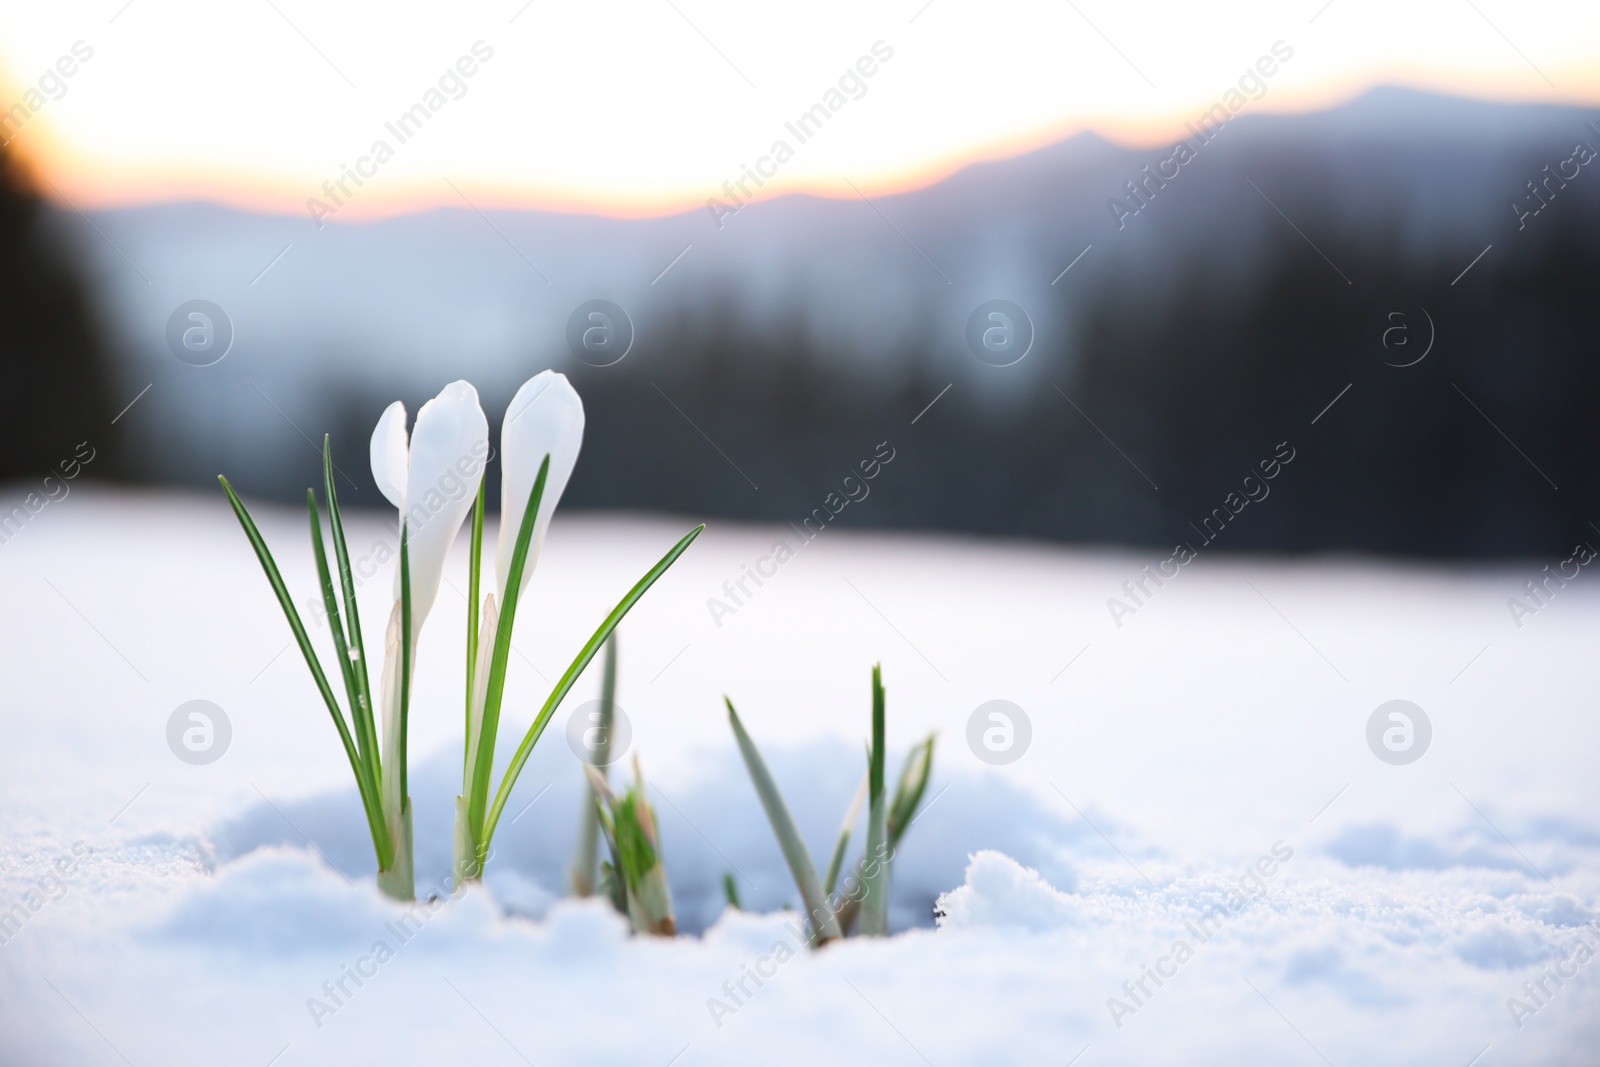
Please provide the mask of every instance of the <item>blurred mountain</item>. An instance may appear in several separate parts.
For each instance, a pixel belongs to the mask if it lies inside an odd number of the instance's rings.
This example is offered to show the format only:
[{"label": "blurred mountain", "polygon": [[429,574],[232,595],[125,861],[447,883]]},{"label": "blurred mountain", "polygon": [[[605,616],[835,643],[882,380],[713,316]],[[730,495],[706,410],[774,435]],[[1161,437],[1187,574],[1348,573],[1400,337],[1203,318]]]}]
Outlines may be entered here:
[{"label": "blurred mountain", "polygon": [[[185,203],[57,217],[59,237],[87,262],[115,353],[115,408],[152,386],[127,418],[129,465],[151,480],[201,484],[225,470],[249,491],[290,498],[315,479],[315,441],[331,431],[355,503],[379,503],[365,470],[366,438],[381,406],[398,396],[415,406],[457,376],[477,382],[493,418],[518,383],[544,366],[568,372],[585,396],[591,431],[567,499],[577,506],[656,509],[800,523],[884,440],[897,458],[837,522],[1168,546],[1179,540],[1231,549],[1348,549],[1441,556],[1561,552],[1595,530],[1596,283],[1600,281],[1600,168],[1575,161],[1575,144],[1600,149],[1600,129],[1583,109],[1486,103],[1389,88],[1314,115],[1240,113],[1179,166],[1170,147],[1125,149],[1088,134],[1015,158],[972,165],[926,189],[868,200],[785,196],[716,220],[708,209],[644,221],[458,206],[379,221],[326,223]],[[607,368],[585,365],[567,346],[568,319],[582,302],[601,298],[625,308],[637,336],[625,360]],[[968,316],[996,297],[1024,308],[1037,338],[1024,360],[1004,368],[981,363],[966,346]],[[194,298],[218,304],[235,334],[225,359],[191,367],[168,349],[169,318]],[[1254,507],[1224,503],[1284,441],[1295,457]]]}]

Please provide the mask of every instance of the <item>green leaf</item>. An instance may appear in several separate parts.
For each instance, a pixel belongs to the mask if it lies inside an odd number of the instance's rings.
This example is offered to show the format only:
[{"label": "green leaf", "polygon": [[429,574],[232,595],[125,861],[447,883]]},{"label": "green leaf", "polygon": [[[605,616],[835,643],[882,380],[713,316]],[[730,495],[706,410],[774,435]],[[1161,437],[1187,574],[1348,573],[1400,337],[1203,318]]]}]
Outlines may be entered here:
[{"label": "green leaf", "polygon": [[[891,858],[895,855],[902,837],[915,817],[926,788],[931,769],[935,735],[931,734],[909,753],[900,777],[895,800],[888,817],[888,851]],[[848,932],[858,918],[861,902],[859,898],[846,900],[839,910],[840,926]],[[865,881],[869,857],[862,857],[855,869],[857,882]]]},{"label": "green leaf", "polygon": [[[312,543],[323,601],[347,693],[352,707],[358,703],[359,689],[354,677],[343,626],[326,556],[319,514],[313,490],[308,488],[307,497]],[[356,740],[363,759],[370,758],[370,751],[365,747],[364,740],[357,730]]]},{"label": "green leaf", "polygon": [[931,732],[923,742],[913,747],[907,755],[887,817],[887,829],[891,854],[895,849],[900,838],[915,815],[927,788],[931,771],[935,734]]},{"label": "green leaf", "polygon": [[726,900],[729,907],[736,910],[743,910],[736,882],[732,872],[725,872],[722,884]]},{"label": "green leaf", "polygon": [[703,523],[684,535],[633,587],[616,606],[583,647],[556,685],[535,719],[513,757],[502,780],[486,823],[482,841],[486,849],[519,774],[552,716],[581,674],[620,622],[643,595],[672,565],[705,528]]},{"label": "green leaf", "polygon": [[[322,538],[320,518],[313,491],[308,489],[307,494],[313,549],[324,603],[351,708],[358,707],[361,693],[350,658]],[[367,789],[377,795],[379,788],[379,759],[375,745],[369,745],[360,730],[360,718],[353,715],[356,727],[355,738]]]},{"label": "green leaf", "polygon": [[219,481],[267,577],[321,695],[334,721],[355,777],[367,816],[380,868],[386,868],[392,860],[392,850],[376,793],[369,788],[362,770],[362,763],[343,715],[276,564],[259,531],[242,502],[225,477],[219,475]]},{"label": "green leaf", "polygon": [[[861,918],[862,934],[872,933],[870,924],[877,919],[862,918],[867,900],[873,898],[880,900],[885,910],[884,927],[886,932],[887,889],[893,859],[901,837],[910,824],[925,791],[931,767],[934,735],[930,735],[909,753],[898,782],[894,799],[883,819],[887,846],[875,846],[871,838],[872,817],[869,813],[869,842],[867,852],[855,866],[854,881],[866,891],[845,900],[837,910],[841,927],[848,932]],[[881,683],[881,671],[874,670],[874,705],[875,735],[884,697]],[[873,752],[869,746],[869,783]],[[881,862],[874,863],[872,857],[882,855]],[[881,876],[881,884],[874,876]]]},{"label": "green leaf", "polygon": [[621,861],[617,844],[616,830],[609,808],[617,800],[605,780],[592,765],[583,764],[584,773],[590,783],[597,823],[607,844],[610,861],[601,861],[597,892],[611,901],[615,910],[624,915],[628,914],[626,883],[621,873]]},{"label": "green leaf", "polygon": [[628,914],[626,890],[621,877],[617,873],[613,862],[601,861],[600,872],[597,894],[610,901],[615,910],[624,916]]},{"label": "green leaf", "polygon": [[881,666],[874,666],[872,676],[872,747],[869,768],[869,799],[865,891],[861,905],[860,929],[862,934],[868,936],[885,936],[887,932],[887,894],[889,886],[889,853],[887,837],[887,802],[884,791],[885,739],[885,693],[881,680]]},{"label": "green leaf", "polygon": [[356,597],[354,575],[351,565],[337,496],[329,437],[325,434],[323,452],[324,491],[328,506],[330,530],[340,577],[348,630],[347,645],[352,652],[350,656],[352,676],[359,687],[360,699],[352,702],[352,718],[357,736],[362,739],[361,750],[366,753],[371,777],[376,784],[381,774],[381,755],[375,723],[373,698]]},{"label": "green leaf", "polygon": [[486,854],[492,830],[493,819],[485,820],[501,703],[516,611],[520,596],[521,578],[531,544],[533,531],[551,460],[548,453],[542,462],[531,492],[514,547],[495,637],[482,720],[469,800],[469,818],[473,828],[484,828],[478,843],[480,851]]},{"label": "green leaf", "polygon": [[625,910],[635,932],[671,936],[677,932],[668,881],[660,857],[658,822],[653,808],[648,802],[644,777],[637,757],[634,761],[635,781],[620,798],[611,791],[596,767],[587,763],[582,766],[595,794],[611,810],[605,824],[612,849],[613,871],[620,871],[625,891]]},{"label": "green leaf", "polygon": [[644,827],[645,821],[649,818],[648,803],[635,786],[626,791],[614,807],[613,816],[619,854],[630,892],[638,892],[643,875],[659,862],[654,843]]},{"label": "green leaf", "polygon": [[745,730],[730,699],[725,697],[731,727],[759,798],[768,817],[801,896],[813,929],[816,944],[843,937],[838,921],[818,879],[815,868],[778,788],[753,741]]},{"label": "green leaf", "polygon": [[842,823],[836,843],[824,881],[824,893],[830,900],[833,896],[838,876],[845,857],[853,830],[867,797],[870,772],[870,768],[864,774]]}]

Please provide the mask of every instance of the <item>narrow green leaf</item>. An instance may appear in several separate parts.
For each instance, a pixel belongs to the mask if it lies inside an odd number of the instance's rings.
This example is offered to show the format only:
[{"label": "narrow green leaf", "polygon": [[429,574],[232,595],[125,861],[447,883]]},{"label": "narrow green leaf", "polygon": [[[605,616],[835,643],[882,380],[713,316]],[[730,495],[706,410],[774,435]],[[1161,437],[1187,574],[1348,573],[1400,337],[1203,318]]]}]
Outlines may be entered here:
[{"label": "narrow green leaf", "polygon": [[343,715],[276,564],[259,531],[242,502],[225,477],[219,475],[219,480],[277,598],[318,689],[334,721],[354,774],[367,816],[380,868],[385,868],[392,860],[392,851],[376,793],[368,789],[360,758]]},{"label": "narrow green leaf", "polygon": [[887,894],[889,886],[889,854],[887,840],[887,800],[884,789],[885,743],[885,694],[881,680],[881,666],[874,666],[872,674],[872,747],[869,768],[869,799],[865,891],[862,901],[860,925],[861,933],[868,936],[885,936],[887,932]]},{"label": "narrow green leaf", "polygon": [[469,803],[469,818],[473,827],[485,828],[479,840],[479,848],[486,854],[491,834],[492,819],[486,824],[485,819],[498,727],[498,722],[516,610],[520,597],[521,578],[531,544],[532,536],[550,465],[548,453],[542,462],[531,492],[513,550],[494,643]]},{"label": "narrow green leaf", "polygon": [[725,872],[722,883],[727,904],[731,908],[738,910],[743,910],[735,879],[732,872]]},{"label": "narrow green leaf", "polygon": [[[328,567],[319,514],[313,490],[308,488],[307,497],[313,549],[323,601],[347,693],[352,709],[358,704],[359,689],[354,677],[331,575]],[[369,755],[363,737],[357,729],[355,738],[359,751],[365,760]]]},{"label": "narrow green leaf", "polygon": [[610,763],[611,734],[615,717],[615,701],[618,655],[618,638],[614,629],[605,641],[605,655],[602,667],[600,719],[600,740],[594,751],[591,762],[598,766],[603,778]]},{"label": "narrow green leaf", "polygon": [[[320,517],[313,491],[308,489],[308,505],[314,554],[322,595],[351,709],[359,707],[361,692],[350,657],[322,539]],[[360,716],[352,712],[355,728],[354,737],[361,760],[361,770],[365,775],[366,788],[376,796],[379,791],[378,769],[379,765],[375,742],[369,743],[360,728]]]},{"label": "narrow green leaf", "polygon": [[869,767],[869,800],[875,803],[883,797],[885,764],[885,742],[886,724],[885,693],[881,680],[881,665],[875,665],[872,674],[872,746]]},{"label": "narrow green leaf", "polygon": [[[928,734],[924,742],[912,747],[901,772],[888,819],[890,866],[893,871],[893,857],[899,850],[899,844],[917,815],[917,809],[928,786],[928,777],[933,766],[933,748],[934,734]],[[861,911],[861,901],[852,898],[838,909],[838,924],[849,934]],[[867,855],[856,863],[856,880],[865,881],[867,876]]]},{"label": "narrow green leaf", "polygon": [[[888,851],[890,858],[895,855],[902,837],[915,817],[925,791],[931,769],[935,735],[931,733],[926,740],[912,749],[902,771],[895,801],[888,818]],[[848,932],[857,920],[861,903],[860,897],[845,901],[838,911],[841,927]],[[855,878],[859,884],[866,879],[869,857],[863,857],[855,866]]]},{"label": "narrow green leaf", "polygon": [[486,850],[496,825],[519,774],[552,716],[583,671],[620,622],[643,595],[672,565],[705,528],[702,523],[685,535],[641,578],[616,606],[583,647],[556,685],[530,727],[510,763],[500,785],[486,823],[482,841]]},{"label": "narrow green leaf", "polygon": [[745,730],[730,700],[725,697],[731,727],[753,783],[799,891],[818,944],[843,936],[838,921],[819,880],[810,856],[774,780],[754,743]]},{"label": "narrow green leaf", "polygon": [[616,799],[605,779],[599,776],[594,766],[583,764],[583,770],[591,786],[591,792],[597,823],[607,844],[610,862],[601,861],[597,890],[599,894],[608,898],[619,913],[628,915],[626,882],[621,872],[622,863],[618,848],[616,830],[610,810]]},{"label": "narrow green leaf", "polygon": [[887,818],[887,827],[890,852],[894,851],[901,836],[915,815],[927,788],[931,771],[935,734],[930,733],[928,737],[909,752],[901,772]]},{"label": "narrow green leaf", "polygon": [[370,777],[375,783],[381,778],[381,751],[378,741],[374,715],[374,703],[356,596],[354,574],[351,565],[336,489],[329,437],[325,434],[323,452],[324,491],[328,505],[330,532],[340,577],[347,627],[347,644],[352,674],[359,688],[360,699],[352,703],[352,717],[357,735],[361,737]]},{"label": "narrow green leaf", "polygon": [[866,771],[861,781],[843,820],[823,884],[825,894],[829,899],[833,897],[838,875],[845,857],[852,832],[867,798],[870,770]]}]

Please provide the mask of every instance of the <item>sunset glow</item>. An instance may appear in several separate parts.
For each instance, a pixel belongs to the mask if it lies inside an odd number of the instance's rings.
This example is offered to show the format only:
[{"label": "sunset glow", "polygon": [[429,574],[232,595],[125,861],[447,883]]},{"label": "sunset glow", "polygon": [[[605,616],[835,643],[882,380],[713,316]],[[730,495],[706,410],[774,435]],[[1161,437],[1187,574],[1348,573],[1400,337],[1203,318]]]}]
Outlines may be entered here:
[{"label": "sunset glow", "polygon": [[1157,145],[1185,135],[1183,125],[1219,103],[1241,114],[1315,111],[1384,83],[1493,100],[1600,104],[1600,9],[1577,2],[1548,5],[1535,20],[1507,0],[1405,6],[1346,0],[1232,5],[1223,13],[1184,3],[970,6],[947,0],[868,8],[839,3],[794,10],[691,0],[647,0],[610,7],[515,1],[442,10],[355,3],[326,7],[293,0],[234,5],[111,0],[104,4],[11,6],[0,17],[0,131],[42,179],[80,207],[197,199],[346,220],[446,204],[540,207],[635,217],[800,191],[847,197],[922,186],[974,160],[1004,157],[1089,129],[1120,143]]}]

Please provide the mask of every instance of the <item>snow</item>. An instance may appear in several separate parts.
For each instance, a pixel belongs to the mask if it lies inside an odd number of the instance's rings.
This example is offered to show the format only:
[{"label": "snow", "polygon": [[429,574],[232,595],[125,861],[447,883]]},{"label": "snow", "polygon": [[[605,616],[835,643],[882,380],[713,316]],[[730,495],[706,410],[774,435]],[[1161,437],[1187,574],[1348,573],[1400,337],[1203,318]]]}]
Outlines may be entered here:
[{"label": "snow", "polygon": [[[568,709],[596,695],[597,677],[583,679],[526,768],[496,840],[485,886],[457,897],[441,893],[460,758],[464,545],[458,545],[422,642],[412,733],[419,903],[409,909],[381,898],[347,764],[248,547],[220,497],[78,488],[0,545],[1,635],[12,668],[1,696],[0,1063],[298,1064],[437,1061],[466,1049],[485,1062],[681,1063],[1194,1063],[1589,1064],[1597,1034],[1598,724],[1594,712],[1598,593],[1579,578],[1518,626],[1505,605],[1547,561],[1466,569],[1357,560],[1202,556],[1116,626],[1104,603],[1162,554],[829,530],[716,623],[705,604],[789,530],[715,523],[623,624],[619,692],[658,812],[683,938],[637,939],[604,904],[562,899],[583,783],[562,731]],[[733,697],[817,857],[824,855],[861,772],[871,664],[882,660],[888,693],[891,768],[928,729],[939,731],[929,802],[896,857],[890,938],[805,951],[782,907],[797,897],[732,742],[720,697]],[[501,762],[570,656],[614,601],[693,520],[623,515],[562,515],[554,522],[515,638]],[[968,716],[996,698],[1016,702],[1032,720],[1032,747],[1015,763],[991,767],[967,749]],[[1367,749],[1367,717],[1396,697],[1426,709],[1434,739],[1418,762],[1394,767]],[[230,749],[210,765],[181,762],[166,746],[172,710],[197,698],[223,707],[234,729]],[[302,604],[313,589],[303,515],[259,505],[258,518]],[[390,536],[383,519],[356,514],[348,523],[355,556]],[[368,626],[387,616],[387,569],[361,586]],[[719,882],[731,870],[749,912],[725,912]]]}]

